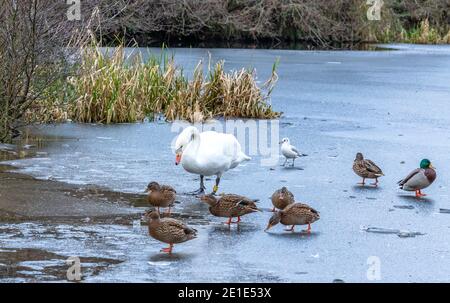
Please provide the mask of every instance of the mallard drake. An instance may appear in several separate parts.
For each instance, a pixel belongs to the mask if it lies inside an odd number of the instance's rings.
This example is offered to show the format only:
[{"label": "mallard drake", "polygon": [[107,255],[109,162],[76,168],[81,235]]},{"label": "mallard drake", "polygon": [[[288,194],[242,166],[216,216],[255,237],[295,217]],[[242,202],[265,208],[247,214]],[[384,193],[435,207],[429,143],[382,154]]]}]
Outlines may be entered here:
[{"label": "mallard drake", "polygon": [[148,225],[149,235],[155,239],[162,242],[169,244],[169,248],[163,248],[160,252],[166,252],[170,254],[172,251],[174,244],[182,243],[196,238],[197,234],[197,230],[189,227],[181,221],[171,218],[160,218],[160,215],[158,211],[148,211],[145,213],[145,217],[148,221]]},{"label": "mallard drake", "polygon": [[372,183],[372,185],[377,186],[378,184],[378,178],[384,175],[381,169],[372,161],[368,159],[364,159],[363,154],[358,152],[356,155],[353,165],[353,171],[359,176],[363,178],[362,182],[357,184],[364,185],[365,185],[365,179],[375,179],[375,183]]},{"label": "mallard drake", "polygon": [[407,191],[415,191],[416,197],[422,197],[427,195],[421,192],[421,190],[429,186],[435,181],[436,177],[436,173],[435,169],[431,163],[429,159],[423,159],[420,163],[420,167],[416,169],[411,172],[403,179],[397,182],[401,189]]},{"label": "mallard drake", "polygon": [[152,206],[157,207],[158,213],[161,207],[168,207],[168,213],[170,214],[171,207],[173,207],[175,201],[176,195],[176,191],[170,186],[165,185],[161,185],[156,182],[150,182],[147,187],[146,191],[148,194],[147,200]]},{"label": "mallard drake", "polygon": [[290,204],[294,203],[294,196],[286,187],[282,187],[281,189],[276,190],[273,194],[271,198],[272,203],[274,207],[272,211],[275,212],[277,208],[278,209],[283,209]]},{"label": "mallard drake", "polygon": [[285,161],[282,166],[286,166],[288,159],[292,159],[292,168],[294,165],[295,159],[299,157],[303,157],[308,155],[299,152],[296,147],[290,144],[290,140],[287,138],[283,138],[279,143],[281,146],[281,151],[282,155],[286,158]]},{"label": "mallard drake", "polygon": [[[260,211],[255,204],[258,200],[254,200],[247,198],[243,196],[232,194],[224,194],[217,196],[213,194],[203,195],[200,200],[210,205],[209,210],[212,215],[219,217],[226,217],[230,219],[225,223],[229,225],[232,223],[239,223],[241,220],[241,216],[251,213],[255,212]],[[237,222],[232,222],[232,218],[238,217]]]},{"label": "mallard drake", "polygon": [[294,231],[295,225],[304,225],[308,224],[308,228],[305,232],[309,233],[311,232],[311,228],[310,224],[320,219],[319,213],[314,209],[306,204],[299,203],[295,203],[287,206],[285,209],[277,211],[270,219],[266,229],[264,230],[266,231],[275,225],[279,223],[286,225],[292,225],[291,228],[285,231]]}]

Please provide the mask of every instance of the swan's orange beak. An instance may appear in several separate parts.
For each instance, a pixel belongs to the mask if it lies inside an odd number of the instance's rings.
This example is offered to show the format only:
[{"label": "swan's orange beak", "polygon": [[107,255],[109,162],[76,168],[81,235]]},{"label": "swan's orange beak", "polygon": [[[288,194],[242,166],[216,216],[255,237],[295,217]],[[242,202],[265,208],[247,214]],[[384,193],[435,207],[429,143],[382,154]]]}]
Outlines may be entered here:
[{"label": "swan's orange beak", "polygon": [[176,154],[175,165],[178,165],[181,161],[182,154],[180,153],[178,153]]}]

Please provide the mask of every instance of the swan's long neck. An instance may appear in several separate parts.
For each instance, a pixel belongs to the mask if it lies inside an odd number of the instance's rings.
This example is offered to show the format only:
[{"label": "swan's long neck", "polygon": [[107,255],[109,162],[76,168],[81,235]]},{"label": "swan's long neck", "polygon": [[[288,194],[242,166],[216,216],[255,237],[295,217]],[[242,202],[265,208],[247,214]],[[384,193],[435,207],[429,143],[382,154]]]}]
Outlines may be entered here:
[{"label": "swan's long neck", "polygon": [[187,152],[192,152],[196,153],[198,151],[200,144],[200,135],[197,133],[193,133],[192,136],[192,138],[186,149],[190,150]]},{"label": "swan's long neck", "polygon": [[194,167],[197,163],[197,156],[198,150],[200,146],[200,134],[195,132],[192,134],[192,138],[183,153],[183,157],[182,162],[184,162],[183,165],[184,167],[186,164],[190,166],[194,165]]}]

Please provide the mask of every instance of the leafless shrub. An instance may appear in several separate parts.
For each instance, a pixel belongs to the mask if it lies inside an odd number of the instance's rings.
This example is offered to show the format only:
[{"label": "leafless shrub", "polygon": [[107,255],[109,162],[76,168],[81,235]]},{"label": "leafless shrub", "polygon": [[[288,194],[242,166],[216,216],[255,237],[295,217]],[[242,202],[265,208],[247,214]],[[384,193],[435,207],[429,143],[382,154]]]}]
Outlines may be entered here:
[{"label": "leafless shrub", "polygon": [[0,141],[10,141],[19,134],[19,128],[24,114],[42,95],[51,84],[65,76],[69,71],[69,59],[85,41],[87,25],[81,21],[69,21],[66,14],[69,6],[64,1],[42,0],[2,0],[0,7],[0,101]]}]

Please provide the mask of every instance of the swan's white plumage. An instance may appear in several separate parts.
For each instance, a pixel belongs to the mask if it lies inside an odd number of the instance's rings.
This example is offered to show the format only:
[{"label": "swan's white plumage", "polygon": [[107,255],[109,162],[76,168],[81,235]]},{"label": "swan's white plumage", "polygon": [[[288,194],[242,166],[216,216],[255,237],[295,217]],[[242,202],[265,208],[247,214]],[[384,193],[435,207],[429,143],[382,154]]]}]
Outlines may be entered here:
[{"label": "swan's white plumage", "polygon": [[219,177],[228,170],[234,168],[244,161],[252,159],[241,151],[241,146],[236,137],[230,134],[219,133],[214,131],[208,131],[200,133],[197,128],[190,126],[185,129],[178,137],[175,144],[175,148],[182,151],[181,163],[184,169],[188,172],[205,176],[217,175]]}]

